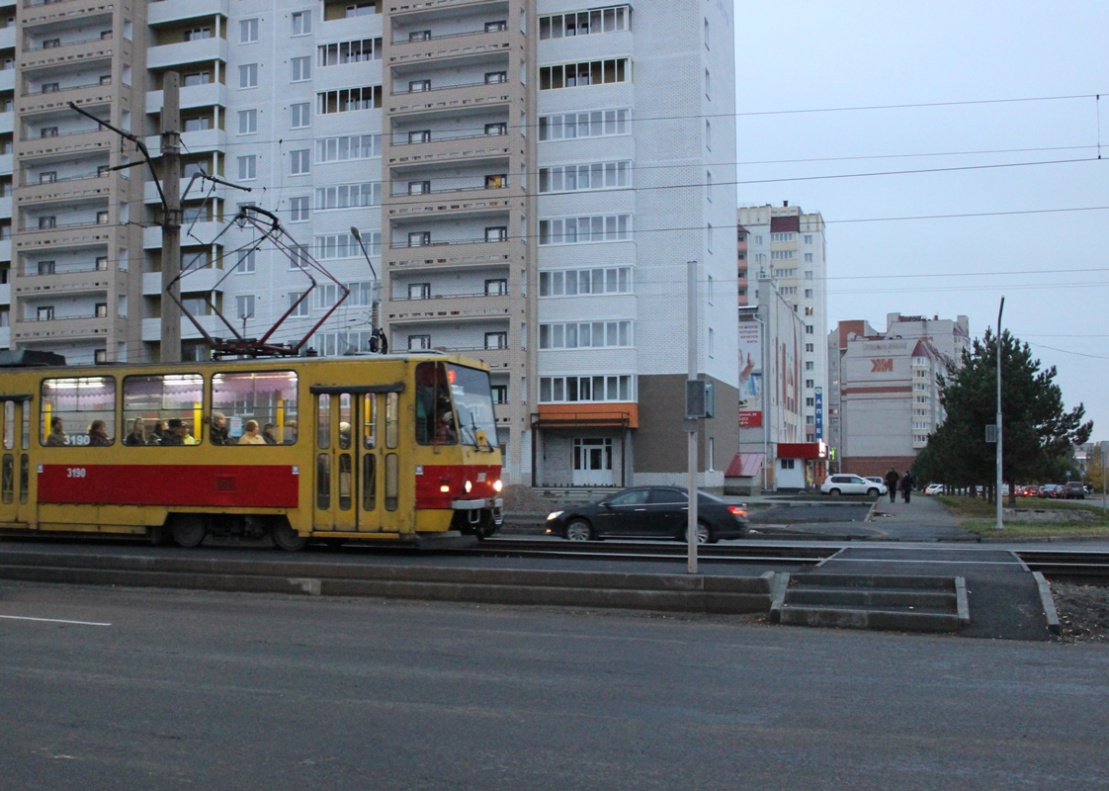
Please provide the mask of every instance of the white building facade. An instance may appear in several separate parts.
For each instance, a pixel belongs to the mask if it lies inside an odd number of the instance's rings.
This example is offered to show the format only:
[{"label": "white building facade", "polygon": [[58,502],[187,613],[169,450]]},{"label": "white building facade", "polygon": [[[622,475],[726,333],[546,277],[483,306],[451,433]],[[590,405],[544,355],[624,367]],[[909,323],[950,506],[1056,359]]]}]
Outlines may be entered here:
[{"label": "white building facade", "polygon": [[[13,22],[0,30],[0,56],[8,39],[16,68],[8,91],[0,70],[0,146],[8,113],[9,160],[0,157],[0,345],[60,352],[77,361],[132,362],[159,358],[162,281],[160,200],[143,168],[110,170],[137,158],[134,147],[67,109],[69,100],[144,140],[157,157],[165,73],[181,74],[182,190],[198,172],[213,175],[251,191],[195,181],[184,204],[182,301],[209,335],[227,337],[220,314],[246,338],[266,332],[312,285],[298,259],[311,254],[351,293],[318,329],[342,292],[324,280],[287,317],[272,341],[293,343],[316,328],[309,344],[324,355],[365,352],[373,329],[383,327],[392,350],[441,349],[480,357],[492,367],[507,481],[539,485],[614,485],[683,480],[686,261],[698,261],[698,374],[716,384],[718,405],[732,404],[737,388],[734,255],[734,75],[732,3],[667,0],[591,7],[558,0],[442,0],[433,4],[362,0],[128,0],[109,8],[89,0],[2,6]],[[738,442],[734,422],[718,418],[700,422],[703,482],[717,486]],[[276,215],[297,246],[283,251],[228,223],[247,202]],[[185,358],[206,355],[200,332],[182,323]]]}]

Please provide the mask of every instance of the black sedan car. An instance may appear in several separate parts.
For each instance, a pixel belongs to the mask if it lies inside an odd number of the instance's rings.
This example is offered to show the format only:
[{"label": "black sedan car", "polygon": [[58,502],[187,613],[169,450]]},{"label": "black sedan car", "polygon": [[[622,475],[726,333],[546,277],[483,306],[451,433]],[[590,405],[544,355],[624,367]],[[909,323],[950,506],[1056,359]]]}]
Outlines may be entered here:
[{"label": "black sedan car", "polygon": [[[685,540],[688,520],[688,503],[687,490],[681,487],[649,486],[630,488],[614,493],[597,502],[567,507],[551,513],[547,518],[547,534],[577,541],[611,538],[665,538]],[[745,509],[703,492],[698,492],[698,520],[697,539],[699,544],[743,537],[748,525]]]}]

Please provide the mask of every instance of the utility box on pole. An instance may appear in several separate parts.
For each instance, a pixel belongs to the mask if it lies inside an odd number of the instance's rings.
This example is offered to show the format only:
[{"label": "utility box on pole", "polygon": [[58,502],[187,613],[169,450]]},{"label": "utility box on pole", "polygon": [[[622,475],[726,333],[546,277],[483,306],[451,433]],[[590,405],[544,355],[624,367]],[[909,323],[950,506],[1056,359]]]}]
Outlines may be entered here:
[{"label": "utility box on pole", "polygon": [[686,380],[686,419],[702,419],[714,417],[714,386],[712,381],[698,380]]}]

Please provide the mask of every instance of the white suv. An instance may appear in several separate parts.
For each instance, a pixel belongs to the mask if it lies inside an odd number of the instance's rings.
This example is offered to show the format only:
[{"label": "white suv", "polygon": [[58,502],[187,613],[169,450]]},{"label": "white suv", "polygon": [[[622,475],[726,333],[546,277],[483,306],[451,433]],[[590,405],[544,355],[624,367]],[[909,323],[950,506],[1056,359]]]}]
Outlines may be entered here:
[{"label": "white suv", "polygon": [[820,487],[821,493],[833,496],[838,496],[842,494],[858,495],[879,496],[884,486],[856,475],[850,474],[835,474],[827,477]]}]

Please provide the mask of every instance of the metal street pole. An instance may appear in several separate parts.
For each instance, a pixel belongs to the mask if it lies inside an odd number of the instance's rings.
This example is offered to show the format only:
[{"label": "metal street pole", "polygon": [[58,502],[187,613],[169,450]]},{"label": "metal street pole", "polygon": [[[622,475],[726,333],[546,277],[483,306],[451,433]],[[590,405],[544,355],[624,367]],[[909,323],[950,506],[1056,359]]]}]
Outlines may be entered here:
[{"label": "metal street pole", "polygon": [[378,314],[380,283],[378,276],[366,249],[358,226],[350,226],[351,235],[355,238],[359,245],[369,266],[374,279],[372,290],[371,321],[371,327],[375,336],[378,331]]},{"label": "metal street pole", "polygon": [[[688,496],[687,531],[687,572],[693,574],[698,572],[697,534],[698,516],[697,475],[697,420],[687,415],[685,423],[688,434],[688,477],[687,492]],[[697,261],[687,261],[688,381],[696,381],[698,372],[697,315]]]},{"label": "metal street pole", "polygon": [[173,70],[163,74],[163,107],[161,113],[162,136],[161,140],[164,213],[162,227],[162,280],[163,292],[161,302],[161,362],[179,362],[181,358],[181,315],[178,303],[180,292],[179,276],[181,263],[180,123],[179,74]]},{"label": "metal street pole", "polygon": [[1002,408],[1002,316],[1005,299],[1002,295],[999,310],[997,328],[997,374],[996,449],[996,520],[995,529],[1000,530],[1004,528],[1003,521],[1002,487],[1003,475]]}]

